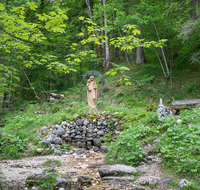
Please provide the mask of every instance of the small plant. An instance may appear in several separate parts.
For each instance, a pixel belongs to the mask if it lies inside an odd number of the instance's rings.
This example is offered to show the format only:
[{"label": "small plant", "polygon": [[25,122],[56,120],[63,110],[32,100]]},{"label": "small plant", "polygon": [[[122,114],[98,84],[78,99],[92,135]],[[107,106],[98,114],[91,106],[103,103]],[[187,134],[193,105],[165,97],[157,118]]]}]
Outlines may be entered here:
[{"label": "small plant", "polygon": [[109,144],[113,139],[113,135],[115,134],[111,131],[110,131],[107,133],[101,138],[100,139],[105,145],[109,145]]},{"label": "small plant", "polygon": [[58,174],[49,174],[49,177],[48,175],[47,179],[40,181],[39,182],[39,187],[45,190],[48,190],[46,189],[50,190],[54,190],[54,185],[56,181],[56,176],[57,178]]},{"label": "small plant", "polygon": [[49,160],[45,161],[42,165],[44,167],[50,167],[54,166],[58,167],[62,166],[62,163],[58,160]]},{"label": "small plant", "polygon": [[64,144],[60,145],[60,148],[58,148],[59,150],[64,151],[68,151],[68,147],[69,148],[67,144]]},{"label": "small plant", "polygon": [[2,174],[4,173],[0,172],[0,189],[2,189]]},{"label": "small plant", "polygon": [[60,177],[64,178],[68,178],[68,177],[67,173],[64,173],[60,175],[62,176]]}]

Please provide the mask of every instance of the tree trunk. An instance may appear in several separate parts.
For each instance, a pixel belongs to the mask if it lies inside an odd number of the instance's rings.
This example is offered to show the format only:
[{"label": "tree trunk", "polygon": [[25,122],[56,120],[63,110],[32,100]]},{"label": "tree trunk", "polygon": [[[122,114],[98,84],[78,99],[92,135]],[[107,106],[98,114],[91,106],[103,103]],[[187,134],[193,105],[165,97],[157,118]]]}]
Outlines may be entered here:
[{"label": "tree trunk", "polygon": [[[90,4],[89,0],[86,0],[87,7],[88,13],[89,18],[90,16],[91,21],[93,21],[92,17],[92,13]],[[97,56],[97,58],[100,58],[100,49],[99,45],[95,43],[96,52]],[[96,34],[96,32],[94,31],[92,31],[92,34]]]},{"label": "tree trunk", "polygon": [[0,113],[1,113],[3,105],[4,95],[4,81],[2,79],[0,82],[1,87],[2,85],[3,90],[1,95],[0,96]]},{"label": "tree trunk", "polygon": [[76,86],[76,82],[74,74],[74,72],[72,72],[72,75],[74,86]]},{"label": "tree trunk", "polygon": [[[107,65],[106,64],[105,53],[105,43],[102,41],[101,40],[102,46],[102,52],[103,66]],[[102,15],[100,15],[100,24],[101,28],[103,28],[103,22]],[[103,30],[101,29],[101,36],[105,35],[104,34]],[[101,4],[102,4],[101,0],[100,3]],[[104,40],[104,38],[101,39]]]},{"label": "tree trunk", "polygon": [[[117,40],[118,34],[118,26],[116,25],[114,25],[116,16],[116,12],[114,10],[113,12],[113,28],[115,28],[115,30],[113,30],[113,37],[114,35]],[[120,61],[119,52],[119,48],[117,47],[115,47],[115,52],[116,60],[119,61]]]},{"label": "tree trunk", "polygon": [[82,80],[83,74],[83,64],[81,60],[80,65],[80,82]]},{"label": "tree trunk", "polygon": [[[105,61],[106,59],[106,66],[105,64],[107,70],[109,67],[109,59],[110,59],[109,55],[110,57],[109,52],[109,48],[108,37],[108,33],[106,29],[105,30],[105,36],[108,38],[105,39],[106,43],[105,47],[106,46],[105,48],[106,52]],[[108,25],[107,22],[107,15],[105,10],[104,13],[104,23],[105,29]],[[106,0],[103,0],[103,6],[107,5],[106,4]]]},{"label": "tree trunk", "polygon": [[190,16],[192,20],[196,20],[197,19],[196,8],[197,4],[197,0],[192,0],[190,4],[190,10],[191,8],[190,15]]},{"label": "tree trunk", "polygon": [[57,87],[59,84],[59,72],[57,72]]},{"label": "tree trunk", "polygon": [[144,53],[144,48],[142,47],[137,47],[136,50],[136,64],[143,64],[145,60]]}]

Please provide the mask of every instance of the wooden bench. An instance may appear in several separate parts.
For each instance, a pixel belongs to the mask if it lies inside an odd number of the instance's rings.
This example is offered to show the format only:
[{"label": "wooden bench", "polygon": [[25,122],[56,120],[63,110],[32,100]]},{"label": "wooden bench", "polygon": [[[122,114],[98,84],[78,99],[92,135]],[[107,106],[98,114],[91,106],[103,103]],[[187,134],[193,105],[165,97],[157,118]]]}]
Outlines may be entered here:
[{"label": "wooden bench", "polygon": [[179,114],[179,111],[184,109],[195,108],[196,106],[183,107],[179,108],[178,109],[178,105],[189,105],[196,104],[200,104],[200,99],[195,99],[183,100],[179,100],[175,101],[175,100],[172,96],[173,102],[172,100],[172,105],[175,105],[176,107],[177,108],[172,108],[171,110],[175,116],[178,112]]},{"label": "wooden bench", "polygon": [[196,104],[200,104],[200,99],[196,99],[184,100],[179,100],[175,101],[173,97],[172,105],[177,105],[175,106],[180,105],[187,105]]}]

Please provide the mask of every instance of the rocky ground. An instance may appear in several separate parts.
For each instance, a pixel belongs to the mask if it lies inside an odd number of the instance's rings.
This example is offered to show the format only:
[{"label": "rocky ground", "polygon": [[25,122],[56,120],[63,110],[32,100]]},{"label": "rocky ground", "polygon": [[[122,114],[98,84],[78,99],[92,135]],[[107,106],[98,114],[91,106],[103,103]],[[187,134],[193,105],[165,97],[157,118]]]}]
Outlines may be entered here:
[{"label": "rocky ground", "polygon": [[[101,145],[100,138],[110,131],[113,131],[113,139],[119,133],[120,127],[120,122],[116,120],[113,116],[108,116],[96,115],[94,119],[92,115],[86,118],[79,119],[74,122],[63,122],[59,125],[47,126],[42,127],[40,133],[41,143],[46,149],[53,150],[54,154],[43,156],[38,156],[20,159],[18,160],[0,160],[0,169],[2,173],[2,176],[0,189],[7,190],[36,190],[43,189],[40,187],[42,183],[44,189],[51,189],[49,188],[45,188],[44,185],[48,185],[49,176],[56,176],[56,182],[53,181],[53,185],[54,189],[65,190],[80,190],[85,189],[92,190],[113,190],[117,189],[136,190],[147,190],[151,189],[158,190],[167,190],[167,184],[171,182],[173,179],[166,176],[161,170],[161,159],[155,155],[147,155],[147,162],[141,162],[141,164],[134,168],[134,167],[122,165],[107,165],[104,161],[104,154],[107,150],[107,147]],[[66,152],[62,152],[58,149],[61,145],[67,143],[79,147]],[[151,145],[149,144],[142,148],[146,152],[156,147],[156,141],[153,141]],[[179,189],[187,181],[183,180],[177,188]],[[43,164],[49,160],[49,165],[45,165]],[[44,149],[38,149],[38,151],[42,151]],[[109,118],[112,122],[108,123]]]},{"label": "rocky ground", "polygon": [[[104,189],[108,190],[115,189],[122,189],[149,190],[147,189],[163,190],[167,189],[166,186],[172,179],[166,177],[161,171],[160,162],[161,164],[161,159],[155,156],[149,156],[147,163],[144,163],[135,168],[125,166],[121,165],[115,165],[111,167],[107,165],[104,161],[104,154],[100,152],[89,151],[85,151],[82,149],[73,149],[72,151],[66,152],[60,156],[56,155],[51,155],[32,157],[16,160],[2,160],[0,163],[1,172],[3,173],[2,183],[3,189],[13,190],[17,190],[40,189],[35,185],[27,187],[26,183],[29,179],[35,175],[44,174],[47,169],[50,171],[57,171],[60,177],[68,181],[65,183],[71,183],[70,187],[63,183],[64,185],[60,184],[60,190],[67,189],[86,189],[90,190],[95,189],[99,190]],[[62,166],[59,166],[54,162],[51,163],[50,167],[46,167],[41,165],[48,160],[59,160],[62,164]],[[120,174],[119,171],[124,171]],[[59,180],[57,178],[57,183]],[[119,175],[124,174],[121,176]]]}]

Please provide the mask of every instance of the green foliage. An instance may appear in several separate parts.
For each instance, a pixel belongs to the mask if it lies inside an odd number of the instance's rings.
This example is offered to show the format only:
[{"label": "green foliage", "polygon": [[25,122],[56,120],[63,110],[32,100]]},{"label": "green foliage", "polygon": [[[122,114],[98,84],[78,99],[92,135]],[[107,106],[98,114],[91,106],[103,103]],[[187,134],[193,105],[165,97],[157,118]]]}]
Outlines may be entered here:
[{"label": "green foliage", "polygon": [[192,83],[188,85],[188,84],[185,85],[186,91],[187,93],[191,93],[196,91],[197,89],[197,83],[195,82]]},{"label": "green foliage", "polygon": [[108,152],[106,155],[105,160],[109,163],[121,163],[131,165],[135,165],[142,161],[147,153],[142,150],[142,148],[143,143],[148,143],[145,141],[140,141],[142,140],[152,136],[154,136],[154,138],[158,135],[159,135],[161,130],[155,126],[148,126],[148,123],[157,122],[158,122],[157,115],[155,114],[150,113],[142,112],[138,115],[137,110],[135,110],[135,113],[128,111],[130,112],[124,112],[125,115],[122,117],[126,122],[122,125],[125,129],[120,133],[118,138],[114,141],[110,143],[109,147]]},{"label": "green foliage", "polygon": [[69,147],[68,145],[64,144],[60,145],[60,146],[59,150],[64,151],[68,151]]},{"label": "green foliage", "polygon": [[47,171],[46,172],[48,176],[44,179],[39,180],[41,181],[36,181],[34,182],[30,181],[26,182],[28,186],[38,185],[40,188],[45,190],[46,189],[53,190],[55,189],[54,185],[56,182],[56,178],[58,175],[57,171],[56,173],[51,173]]},{"label": "green foliage", "polygon": [[52,167],[52,164],[57,166],[58,167],[62,166],[62,163],[58,160],[48,160],[43,163],[42,164],[43,167]]},{"label": "green foliage", "polygon": [[[79,117],[85,116],[88,112],[89,108],[83,102],[82,106],[79,102],[70,102],[69,104],[67,99],[65,100],[56,100],[55,102],[51,102],[42,104],[35,104],[37,105],[30,104],[26,109],[24,114],[17,115],[12,117],[8,119],[4,128],[1,128],[2,136],[0,139],[0,157],[8,159],[9,158],[13,159],[18,158],[27,154],[29,155],[38,154],[36,148],[27,148],[27,143],[31,142],[34,145],[40,146],[39,142],[42,140],[38,136],[41,126],[47,126],[65,121],[69,122],[74,120]],[[59,148],[63,151],[67,151],[69,146],[63,145]],[[39,110],[44,111],[44,114],[36,114],[34,113]],[[41,154],[47,154],[50,152],[44,149]]]},{"label": "green foliage", "polygon": [[5,158],[11,157],[13,159],[17,158],[22,155],[22,150],[23,152],[26,148],[27,139],[21,138],[18,136],[13,135],[11,134],[7,134],[3,133],[1,138],[0,139],[0,153],[4,159]]},{"label": "green foliage", "polygon": [[[199,178],[200,168],[199,159],[200,159],[199,155],[200,149],[200,138],[199,140],[200,129],[199,124],[194,124],[192,124],[190,128],[187,124],[194,121],[194,123],[198,122],[199,123],[199,114],[200,108],[196,109],[198,110],[188,111],[188,110],[181,113],[180,118],[181,120],[183,117],[183,124],[178,124],[174,122],[172,123],[171,119],[169,117],[168,119],[163,125],[167,126],[167,131],[163,134],[162,138],[158,141],[159,143],[157,148],[160,152],[160,156],[161,154],[163,158],[163,164],[174,169],[177,173],[182,173],[182,174],[194,176],[195,178]],[[194,120],[193,118],[194,115]]]}]

